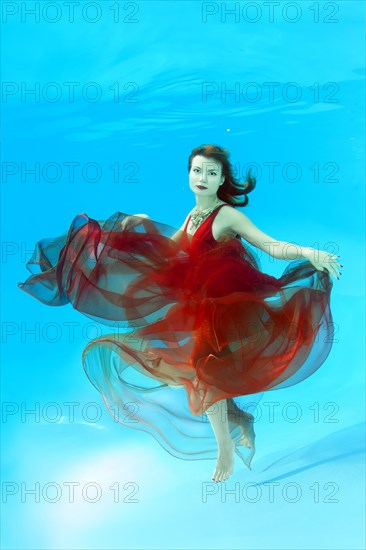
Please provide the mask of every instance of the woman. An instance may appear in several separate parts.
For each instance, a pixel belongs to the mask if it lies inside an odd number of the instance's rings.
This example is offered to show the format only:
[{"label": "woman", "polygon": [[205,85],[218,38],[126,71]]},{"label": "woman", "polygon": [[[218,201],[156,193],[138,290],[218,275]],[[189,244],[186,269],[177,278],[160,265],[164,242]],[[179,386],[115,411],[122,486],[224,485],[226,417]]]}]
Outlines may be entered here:
[{"label": "woman", "polygon": [[[188,163],[190,189],[194,193],[196,204],[178,231],[143,214],[133,216],[118,212],[100,224],[83,214],[74,218],[67,235],[38,242],[29,264],[39,265],[42,273],[33,275],[19,287],[47,304],[62,305],[71,302],[74,308],[103,324],[114,326],[124,320],[133,332],[108,334],[89,342],[83,352],[83,366],[88,377],[102,395],[110,414],[121,424],[150,433],[171,454],[180,458],[212,458],[212,442],[206,430],[205,419],[209,420],[218,449],[217,461],[212,479],[218,483],[231,476],[235,451],[249,468],[255,451],[254,417],[239,407],[236,398],[296,384],[319,368],[330,352],[332,318],[330,309],[331,275],[338,278],[339,270],[338,256],[274,239],[261,231],[235,206],[245,206],[256,182],[249,173],[246,184],[241,184],[234,178],[227,151],[215,145],[203,145],[192,150]],[[279,279],[261,272],[258,260],[241,238],[278,259],[292,260]],[[57,244],[61,251],[56,260],[49,257]],[[243,449],[250,452],[246,458]]]}]

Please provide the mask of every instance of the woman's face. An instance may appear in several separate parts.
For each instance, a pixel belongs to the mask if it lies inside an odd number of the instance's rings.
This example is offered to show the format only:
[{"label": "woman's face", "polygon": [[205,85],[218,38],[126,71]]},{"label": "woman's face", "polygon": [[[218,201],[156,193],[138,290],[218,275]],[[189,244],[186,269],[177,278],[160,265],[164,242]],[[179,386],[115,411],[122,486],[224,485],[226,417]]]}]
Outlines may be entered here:
[{"label": "woman's face", "polygon": [[190,188],[195,194],[205,196],[216,195],[219,187],[224,181],[225,178],[222,174],[222,166],[220,162],[213,158],[207,158],[198,154],[192,159],[191,168],[189,174],[189,182]]}]

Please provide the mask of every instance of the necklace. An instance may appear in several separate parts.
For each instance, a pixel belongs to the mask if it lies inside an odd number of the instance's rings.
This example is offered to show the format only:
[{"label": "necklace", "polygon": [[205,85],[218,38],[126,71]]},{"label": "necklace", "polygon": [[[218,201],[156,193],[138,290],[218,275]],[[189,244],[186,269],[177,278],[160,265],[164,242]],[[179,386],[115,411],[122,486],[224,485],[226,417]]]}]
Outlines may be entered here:
[{"label": "necklace", "polygon": [[192,225],[196,228],[205,220],[218,205],[220,201],[216,201],[214,205],[205,210],[201,211],[196,207],[192,210],[191,217],[191,221]]}]

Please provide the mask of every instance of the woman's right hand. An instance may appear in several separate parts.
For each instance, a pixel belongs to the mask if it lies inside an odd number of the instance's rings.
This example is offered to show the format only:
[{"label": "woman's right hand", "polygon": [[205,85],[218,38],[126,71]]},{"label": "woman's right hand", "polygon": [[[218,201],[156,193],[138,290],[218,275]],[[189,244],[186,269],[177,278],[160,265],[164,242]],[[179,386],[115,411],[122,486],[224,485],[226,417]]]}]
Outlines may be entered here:
[{"label": "woman's right hand", "polygon": [[149,216],[145,214],[136,214],[134,215],[129,215],[125,217],[125,219],[120,222],[120,226],[122,230],[131,229],[135,226],[142,222],[137,218],[149,218]]}]

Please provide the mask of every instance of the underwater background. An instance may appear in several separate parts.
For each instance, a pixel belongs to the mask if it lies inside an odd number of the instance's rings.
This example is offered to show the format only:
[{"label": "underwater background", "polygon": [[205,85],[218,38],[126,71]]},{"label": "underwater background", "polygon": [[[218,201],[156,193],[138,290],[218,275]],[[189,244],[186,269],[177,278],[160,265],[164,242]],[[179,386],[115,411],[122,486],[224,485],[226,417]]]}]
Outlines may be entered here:
[{"label": "underwater background", "polygon": [[[363,1],[293,2],[107,1],[2,2],[2,116],[3,120],[1,228],[2,232],[2,549],[220,549],[364,549],[364,530],[364,365],[365,259],[364,248],[364,74],[365,70]],[[297,386],[265,393],[256,407],[256,452],[250,472],[236,459],[233,476],[219,486],[211,482],[214,460],[182,461],[167,454],[148,433],[128,429],[115,422],[82,370],[81,353],[87,342],[109,330],[68,307],[50,308],[19,291],[17,284],[29,275],[25,267],[38,240],[63,234],[78,213],[103,221],[116,212],[142,213],[178,229],[195,202],[188,184],[187,160],[193,147],[210,142],[228,149],[241,182],[251,166],[258,184],[249,197],[249,205],[242,209],[259,228],[274,238],[339,253],[343,270],[332,291],[333,349],[321,369]],[[279,277],[287,264],[258,252],[263,271]]]}]

